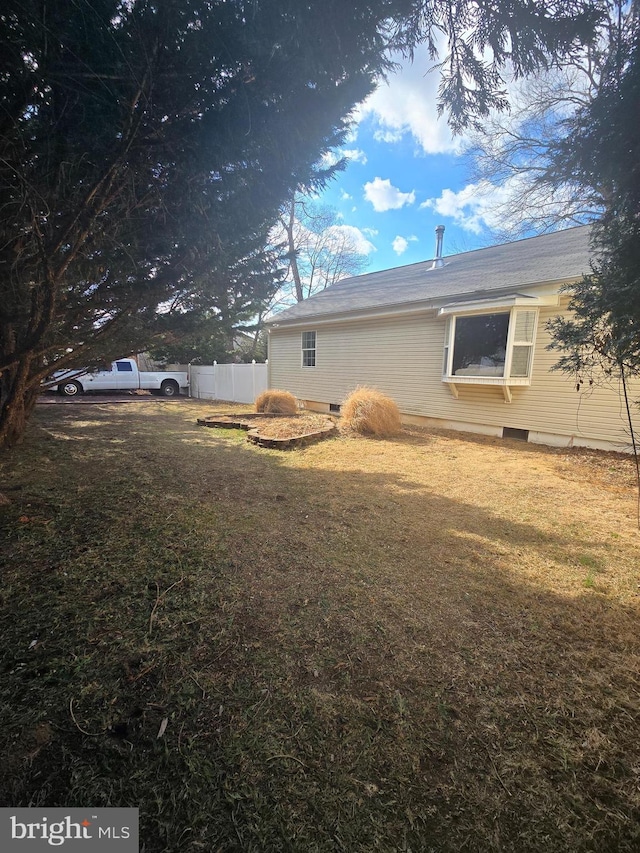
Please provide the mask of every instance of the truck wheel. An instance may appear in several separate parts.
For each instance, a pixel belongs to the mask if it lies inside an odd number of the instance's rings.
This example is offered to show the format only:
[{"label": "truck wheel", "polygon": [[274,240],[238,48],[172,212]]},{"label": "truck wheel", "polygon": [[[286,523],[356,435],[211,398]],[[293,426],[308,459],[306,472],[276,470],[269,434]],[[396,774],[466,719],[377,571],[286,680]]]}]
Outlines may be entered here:
[{"label": "truck wheel", "polygon": [[58,386],[58,391],[60,395],[67,397],[73,397],[81,395],[83,392],[82,386],[78,381],[70,380]]},{"label": "truck wheel", "polygon": [[161,392],[164,397],[173,397],[179,395],[179,386],[176,381],[171,379],[166,379],[161,384]]}]

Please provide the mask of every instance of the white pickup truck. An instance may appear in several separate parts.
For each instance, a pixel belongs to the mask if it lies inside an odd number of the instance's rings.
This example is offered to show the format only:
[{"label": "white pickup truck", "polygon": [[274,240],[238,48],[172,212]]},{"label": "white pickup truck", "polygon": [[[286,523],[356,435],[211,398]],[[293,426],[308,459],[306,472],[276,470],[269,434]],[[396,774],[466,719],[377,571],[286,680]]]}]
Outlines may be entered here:
[{"label": "white pickup truck", "polygon": [[179,396],[181,389],[187,390],[189,383],[188,374],[184,372],[166,372],[162,371],[146,372],[139,371],[135,359],[124,358],[113,362],[110,368],[93,372],[83,372],[79,369],[59,371],[51,378],[58,381],[48,386],[65,397],[75,397],[85,392],[118,391],[143,389],[167,397]]}]

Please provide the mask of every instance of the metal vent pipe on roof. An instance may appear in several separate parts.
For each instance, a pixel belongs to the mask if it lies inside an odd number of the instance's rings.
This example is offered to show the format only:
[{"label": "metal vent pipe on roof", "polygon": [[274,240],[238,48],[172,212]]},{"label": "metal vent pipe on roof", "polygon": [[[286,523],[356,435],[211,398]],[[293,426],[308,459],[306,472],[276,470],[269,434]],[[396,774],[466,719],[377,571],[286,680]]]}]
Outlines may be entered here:
[{"label": "metal vent pipe on roof", "polygon": [[442,257],[443,249],[443,238],[445,229],[445,225],[438,225],[435,230],[436,232],[436,250],[435,257],[433,261],[431,269],[441,268],[445,265]]}]

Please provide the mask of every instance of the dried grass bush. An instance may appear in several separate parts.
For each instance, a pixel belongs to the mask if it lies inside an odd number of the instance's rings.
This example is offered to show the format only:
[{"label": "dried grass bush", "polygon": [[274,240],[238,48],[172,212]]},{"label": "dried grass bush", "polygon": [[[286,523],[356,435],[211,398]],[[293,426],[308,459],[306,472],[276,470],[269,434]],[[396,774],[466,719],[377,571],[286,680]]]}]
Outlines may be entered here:
[{"label": "dried grass bush", "polygon": [[298,406],[296,398],[290,392],[274,389],[268,389],[258,396],[255,401],[255,408],[257,413],[264,413],[290,415],[296,414],[298,410]]},{"label": "dried grass bush", "polygon": [[366,387],[358,387],[345,400],[341,405],[342,425],[345,429],[361,434],[373,435],[379,437],[387,437],[395,435],[401,431],[401,422],[399,409],[393,400],[375,389]]}]

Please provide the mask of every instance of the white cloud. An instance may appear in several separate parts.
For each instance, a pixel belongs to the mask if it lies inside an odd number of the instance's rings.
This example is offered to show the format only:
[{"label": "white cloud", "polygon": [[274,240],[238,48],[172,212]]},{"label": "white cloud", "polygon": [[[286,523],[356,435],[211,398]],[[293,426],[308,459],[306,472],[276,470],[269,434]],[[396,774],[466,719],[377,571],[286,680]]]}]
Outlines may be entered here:
[{"label": "white cloud", "polygon": [[402,192],[397,188],[392,185],[389,179],[382,179],[376,176],[373,181],[364,184],[364,196],[373,206],[375,212],[383,212],[394,209],[399,209],[407,205],[412,205],[415,201],[415,192]]},{"label": "white cloud", "polygon": [[337,225],[326,229],[330,239],[335,245],[337,249],[346,243],[358,254],[366,256],[378,250],[375,246],[367,239],[362,230],[354,226],[348,225]]},{"label": "white cloud", "polygon": [[320,163],[323,168],[330,168],[336,165],[341,159],[346,158],[348,161],[361,163],[363,165],[367,163],[367,154],[361,149],[355,147],[350,149],[336,149],[324,153],[321,158]]},{"label": "white cloud", "polygon": [[345,157],[349,160],[354,162],[358,162],[364,165],[367,163],[367,155],[363,150],[355,148],[357,149],[344,149],[340,151],[341,155]]},{"label": "white cloud", "polygon": [[378,236],[380,230],[368,227],[366,227],[362,229],[362,232],[366,235],[370,237],[374,237]]},{"label": "white cloud", "polygon": [[396,236],[392,244],[393,249],[398,256],[404,253],[408,247],[408,241],[404,237],[400,236]]},{"label": "white cloud", "polygon": [[542,216],[554,217],[568,225],[575,224],[566,213],[569,202],[568,189],[561,187],[554,191],[544,188],[536,190],[527,185],[526,180],[516,175],[497,187],[486,180],[469,184],[457,192],[445,188],[438,198],[429,199],[419,207],[433,210],[443,217],[449,217],[462,228],[475,234],[480,234],[485,228],[498,234],[518,234],[523,225]]},{"label": "white cloud", "polygon": [[394,144],[401,141],[406,131],[404,130],[393,130],[395,131],[378,129],[373,134],[375,140],[379,142],[384,142],[388,144]]},{"label": "white cloud", "polygon": [[339,152],[331,150],[323,154],[320,160],[320,165],[324,168],[330,168],[336,165],[341,158],[341,154]]},{"label": "white cloud", "polygon": [[427,48],[423,46],[416,50],[413,63],[399,56],[394,57],[400,69],[379,86],[358,110],[358,121],[370,117],[375,125],[374,138],[391,144],[400,141],[404,135],[411,134],[419,144],[423,152],[429,154],[458,152],[461,148],[461,140],[452,136],[445,117],[438,117],[437,104],[440,76],[437,70],[429,72],[434,63],[429,57]]},{"label": "white cloud", "polygon": [[450,218],[462,228],[475,234],[481,233],[484,228],[498,229],[506,225],[499,209],[513,191],[514,187],[508,183],[498,187],[486,181],[469,184],[457,192],[447,189],[443,190],[440,197],[429,199],[419,207],[431,209],[442,216]]},{"label": "white cloud", "polygon": [[414,235],[407,238],[397,235],[393,241],[392,246],[397,255],[402,255],[406,250],[408,248],[409,242],[417,242],[418,238]]},{"label": "white cloud", "polygon": [[[378,250],[376,246],[370,241],[362,230],[355,226],[343,224],[329,226],[323,233],[324,241],[323,245],[331,251],[340,252],[346,247],[357,254],[367,256]],[[303,223],[296,219],[294,228],[295,232],[296,245],[302,247],[309,245],[314,246],[318,241],[318,234],[312,231]],[[278,223],[272,230],[270,234],[270,240],[275,245],[286,243],[286,234],[281,223]]]},{"label": "white cloud", "polygon": [[344,201],[353,199],[352,198],[352,196],[343,189],[342,188],[340,199]]}]

